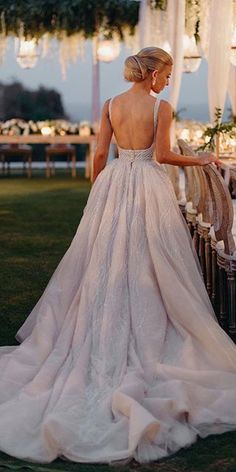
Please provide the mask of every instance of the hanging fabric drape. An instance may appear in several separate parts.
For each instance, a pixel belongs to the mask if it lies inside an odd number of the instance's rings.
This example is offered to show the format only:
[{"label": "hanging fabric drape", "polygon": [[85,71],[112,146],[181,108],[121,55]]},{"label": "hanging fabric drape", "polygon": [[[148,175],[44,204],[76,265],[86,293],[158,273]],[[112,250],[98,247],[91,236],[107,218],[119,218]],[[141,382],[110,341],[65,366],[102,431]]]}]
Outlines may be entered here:
[{"label": "hanging fabric drape", "polygon": [[178,102],[179,95],[181,83],[183,66],[183,39],[185,28],[185,0],[169,0],[168,3],[169,33],[168,35],[171,48],[171,52],[174,62],[170,86],[170,101],[175,111],[176,110]]},{"label": "hanging fabric drape", "polygon": [[[169,100],[174,110],[176,111],[179,97],[182,75],[183,67],[183,37],[185,29],[185,0],[168,0],[168,25],[169,29],[168,34],[169,41],[174,64],[173,67],[170,88],[170,93]],[[177,198],[180,199],[179,174],[179,168],[175,166],[167,166],[166,167],[170,178],[174,187],[175,193]],[[171,137],[171,146],[174,147],[175,143],[175,120],[173,120],[171,128],[170,139]]]},{"label": "hanging fabric drape", "polygon": [[230,43],[232,31],[233,0],[211,0],[210,23],[209,51],[208,56],[208,90],[210,119],[214,123],[215,115],[215,111],[216,107],[220,108],[223,112],[224,108],[228,85],[230,65],[229,57],[230,53]]},{"label": "hanging fabric drape", "polygon": [[141,0],[140,8],[139,13],[139,23],[138,27],[139,31],[139,44],[141,50],[146,44],[146,31],[148,20],[148,1],[146,0]]},{"label": "hanging fabric drape", "polygon": [[230,67],[229,78],[228,87],[228,91],[230,99],[232,110],[233,116],[236,117],[236,66],[231,65]]},{"label": "hanging fabric drape", "polygon": [[163,47],[164,43],[168,40],[167,21],[167,11],[153,8],[147,0],[141,0],[139,19],[138,31],[139,37],[139,43],[140,49],[144,47],[152,46]]}]

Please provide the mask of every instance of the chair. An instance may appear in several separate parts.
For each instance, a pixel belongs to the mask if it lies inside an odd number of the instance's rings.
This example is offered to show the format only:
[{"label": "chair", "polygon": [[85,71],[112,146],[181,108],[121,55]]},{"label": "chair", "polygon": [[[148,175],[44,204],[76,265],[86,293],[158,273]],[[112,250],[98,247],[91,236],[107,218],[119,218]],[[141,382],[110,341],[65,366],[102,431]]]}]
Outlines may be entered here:
[{"label": "chair", "polygon": [[[196,220],[197,232],[200,237],[199,248],[199,255],[202,269],[204,274],[204,264],[205,266],[205,280],[207,288],[218,317],[219,322],[224,329],[228,332],[234,341],[236,341],[236,207],[233,203],[226,183],[216,168],[212,165],[207,165],[203,167],[197,166],[190,167],[195,170],[192,174],[195,178],[195,183],[200,182],[201,196],[196,206],[197,214]],[[191,147],[181,140],[178,143],[182,152],[186,155],[194,155]],[[192,197],[191,190],[189,195]],[[195,177],[197,172],[198,178]]]},{"label": "chair", "polygon": [[[198,232],[199,218],[201,221],[204,228],[210,228],[210,215],[208,215],[208,208],[206,205],[206,203],[209,199],[207,195],[207,187],[206,182],[201,170],[198,166],[184,166],[185,182],[186,206],[186,220],[194,240],[194,245],[197,252],[199,253],[199,237]],[[195,156],[196,154],[188,144],[183,140],[179,138],[178,143],[182,155],[190,155]]]},{"label": "chair", "polygon": [[[10,165],[12,161],[12,158],[16,158],[22,160],[23,162],[23,169],[27,171],[27,176],[30,178],[32,175],[32,147],[28,145],[20,144],[5,144],[7,145],[2,145],[0,148],[0,157],[2,164],[2,173],[4,174],[6,170],[5,166],[7,163],[7,173],[10,174]],[[27,169],[26,166],[26,162],[27,164]]]},{"label": "chair", "polygon": [[220,310],[219,316],[221,325],[226,328],[234,341],[236,341],[236,213],[233,206],[231,197],[227,186],[224,180],[217,170],[213,165],[206,165],[204,169],[209,186],[213,203],[213,218],[214,234],[211,235],[216,241],[215,245],[217,256],[217,263],[219,271],[219,284]]},{"label": "chair", "polygon": [[48,178],[55,174],[55,157],[61,155],[63,155],[67,157],[67,167],[69,168],[71,162],[71,174],[73,178],[76,177],[76,147],[69,144],[52,144],[48,146],[46,148],[46,177]]}]

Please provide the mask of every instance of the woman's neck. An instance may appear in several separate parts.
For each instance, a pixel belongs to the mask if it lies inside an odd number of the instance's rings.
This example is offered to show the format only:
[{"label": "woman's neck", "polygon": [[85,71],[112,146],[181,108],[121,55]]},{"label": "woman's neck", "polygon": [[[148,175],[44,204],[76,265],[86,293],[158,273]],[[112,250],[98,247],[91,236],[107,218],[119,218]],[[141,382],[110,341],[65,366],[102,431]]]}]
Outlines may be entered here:
[{"label": "woman's neck", "polygon": [[137,93],[145,95],[149,95],[151,91],[151,88],[150,81],[147,81],[145,80],[141,82],[135,82],[131,88],[130,90],[135,93]]}]

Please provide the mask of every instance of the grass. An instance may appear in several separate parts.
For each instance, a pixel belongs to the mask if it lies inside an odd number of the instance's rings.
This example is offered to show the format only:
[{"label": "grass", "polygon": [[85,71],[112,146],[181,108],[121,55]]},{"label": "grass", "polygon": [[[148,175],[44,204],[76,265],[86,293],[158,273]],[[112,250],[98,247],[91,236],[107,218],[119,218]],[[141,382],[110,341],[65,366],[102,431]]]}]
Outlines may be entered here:
[{"label": "grass", "polygon": [[[30,180],[16,177],[0,180],[0,220],[1,224],[0,241],[1,264],[0,279],[1,294],[0,307],[0,323],[1,327],[0,338],[0,345],[6,345],[17,344],[14,335],[39,298],[49,279],[65,251],[69,245],[79,222],[88,196],[90,185],[84,180],[61,176],[47,180],[43,178],[34,178]],[[59,459],[50,464],[38,464],[25,462],[0,453],[0,471],[4,470],[44,472],[70,471],[87,472],[152,472],[236,472],[236,432],[213,436],[200,440],[188,449],[183,449],[173,456],[150,464],[140,465],[133,461],[129,464],[120,466],[81,464],[63,461]]]}]

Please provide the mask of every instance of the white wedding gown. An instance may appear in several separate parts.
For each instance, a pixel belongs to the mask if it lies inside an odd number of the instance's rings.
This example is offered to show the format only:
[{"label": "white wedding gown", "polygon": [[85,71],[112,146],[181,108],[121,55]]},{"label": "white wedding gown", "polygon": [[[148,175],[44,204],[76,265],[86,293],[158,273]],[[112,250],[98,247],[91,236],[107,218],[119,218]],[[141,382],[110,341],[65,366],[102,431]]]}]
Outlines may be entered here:
[{"label": "white wedding gown", "polygon": [[[153,146],[143,150],[127,150],[119,148],[119,157],[106,166],[95,181],[75,237],[51,279],[43,295],[16,335],[21,345],[0,347],[0,450],[13,456],[35,462],[48,463],[59,457],[79,462],[109,462],[134,458],[140,462],[154,460],[171,454],[203,437],[236,429],[236,346],[217,323],[196,262],[187,227],[180,213],[172,186],[162,165],[153,160]],[[154,109],[156,128],[158,104]]]}]

